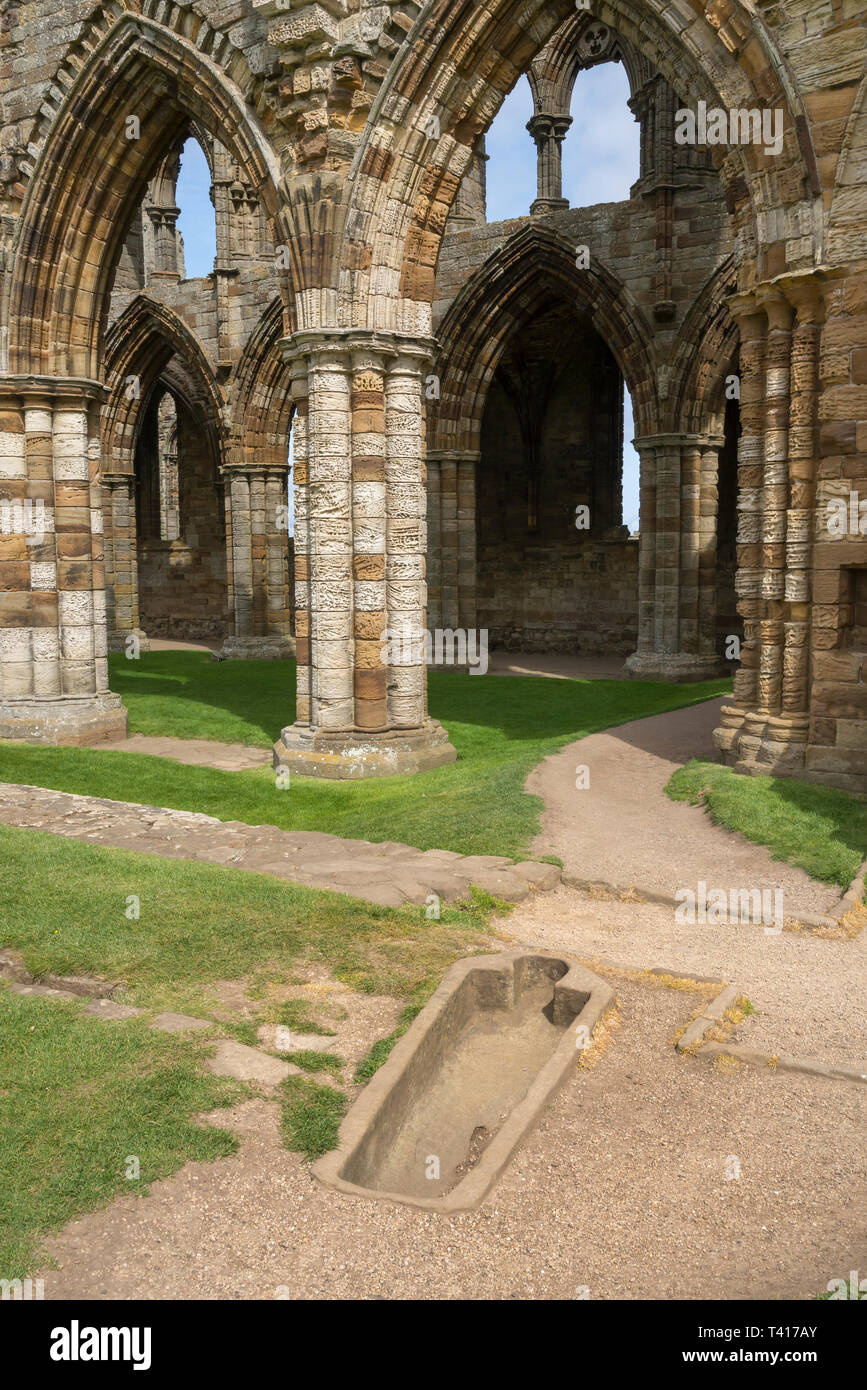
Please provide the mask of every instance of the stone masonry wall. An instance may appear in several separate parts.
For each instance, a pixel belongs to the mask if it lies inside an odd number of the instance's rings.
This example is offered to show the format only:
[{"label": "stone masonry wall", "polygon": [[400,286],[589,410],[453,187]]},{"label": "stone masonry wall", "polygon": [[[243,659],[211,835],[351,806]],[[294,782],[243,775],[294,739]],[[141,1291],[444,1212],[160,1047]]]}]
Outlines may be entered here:
[{"label": "stone masonry wall", "polygon": [[179,402],[178,407],[178,455],[184,462],[179,474],[180,510],[180,539],[162,541],[158,535],[139,534],[139,598],[141,626],[149,636],[179,640],[222,639],[227,629],[226,543],[222,492],[215,475],[214,461],[193,415]]},{"label": "stone masonry wall", "polygon": [[489,643],[513,650],[626,655],[634,649],[637,635],[637,541],[630,541],[621,521],[622,390],[618,370],[607,348],[588,324],[560,311],[534,321],[510,343],[490,391],[482,428],[476,492],[478,577],[477,622],[489,631]]}]

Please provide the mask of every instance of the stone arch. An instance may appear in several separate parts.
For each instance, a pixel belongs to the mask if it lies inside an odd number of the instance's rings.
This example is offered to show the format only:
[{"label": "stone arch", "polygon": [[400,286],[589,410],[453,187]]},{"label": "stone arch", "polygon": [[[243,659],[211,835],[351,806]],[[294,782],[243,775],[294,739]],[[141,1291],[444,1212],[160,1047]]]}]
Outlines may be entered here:
[{"label": "stone arch", "polygon": [[122,14],[84,62],[64,96],[27,186],[15,242],[7,313],[9,328],[9,369],[14,374],[59,375],[93,379],[100,375],[104,321],[108,291],[128,223],[160,159],[193,121],[212,131],[231,149],[264,207],[273,241],[280,244],[277,162],[259,123],[232,77],[221,73],[191,41],[142,16]]},{"label": "stone arch", "polygon": [[476,450],[486,394],[505,343],[514,328],[532,312],[539,301],[554,290],[559,297],[574,297],[614,356],[633,401],[637,431],[652,434],[657,427],[656,378],[650,324],[628,289],[594,256],[586,270],[576,268],[575,249],[547,227],[533,225],[523,229],[485,263],[460,291],[439,329],[441,394],[439,407],[429,418],[429,448]]},{"label": "stone arch", "polygon": [[[18,161],[21,177],[25,184],[32,175],[39,156],[62,109],[68,92],[76,83],[91,57],[117,25],[126,18],[148,20],[194,44],[197,51],[212,63],[220,65],[222,77],[228,76],[263,123],[267,124],[269,110],[263,81],[251,70],[244,53],[235,43],[230,32],[213,28],[199,11],[191,5],[168,8],[162,0],[142,0],[134,8],[120,0],[106,0],[95,8],[82,24],[75,40],[69,44],[62,62],[44,95],[38,118],[29,142],[27,156]],[[208,129],[204,125],[195,136],[202,142]]]},{"label": "stone arch", "polygon": [[618,61],[622,62],[630,87],[630,95],[634,96],[638,88],[649,73],[649,66],[637,51],[618,34],[611,32],[603,54],[597,57],[579,46],[581,38],[599,22],[586,11],[578,10],[569,16],[530,65],[527,75],[533,98],[535,112],[557,113],[568,116],[575,83],[580,72],[600,63]]},{"label": "stone arch", "polygon": [[672,351],[665,427],[674,432],[688,433],[712,430],[720,426],[725,407],[726,377],[739,346],[739,334],[736,322],[730,314],[726,301],[736,288],[736,269],[730,256],[715,270],[697,296],[678,333],[676,343]]},{"label": "stone arch", "polygon": [[687,622],[698,620],[708,654],[712,643],[724,656],[730,637],[743,638],[743,622],[737,609],[737,501],[740,424],[740,393],[730,395],[726,386],[730,373],[739,374],[740,331],[727,302],[736,289],[736,269],[730,256],[709,276],[681,326],[671,356],[671,370],[667,394],[666,431],[682,440],[681,479],[698,499],[698,508],[683,494],[681,498],[681,527],[697,533],[698,565],[693,568],[693,587],[698,589],[698,602]]},{"label": "stone arch", "polygon": [[[216,458],[222,463],[225,451],[224,402],[203,347],[193,331],[168,307],[146,293],[140,293],[111,327],[106,335],[105,370],[109,391],[102,422],[103,458],[110,472],[132,472],[138,421],[151,393],[170,360],[176,355],[183,361],[196,388],[191,404],[198,407]],[[128,392],[125,383],[129,377],[137,378],[137,386]]]},{"label": "stone arch", "polygon": [[[533,222],[514,235],[462,288],[440,326],[439,403],[428,407],[428,528],[429,620],[432,626],[485,627],[496,645],[627,655],[633,648],[637,630],[637,546],[621,523],[622,377],[633,397],[639,430],[655,431],[657,412],[652,333],[645,314],[615,275],[596,256],[588,269],[577,269],[575,248],[548,226]],[[528,598],[548,565],[559,576],[545,617]],[[558,339],[578,375],[544,367],[551,343]],[[592,503],[593,535],[581,536],[574,514],[577,503]]]},{"label": "stone arch", "polygon": [[234,628],[223,649],[225,655],[244,657],[283,657],[293,655],[293,543],[289,539],[289,445],[295,407],[290,369],[280,350],[286,327],[286,311],[280,297],[272,299],[250,335],[227,387],[231,424],[226,450],[225,477],[228,528],[230,535],[230,605],[234,614]]},{"label": "stone arch", "polygon": [[285,467],[294,406],[291,391],[291,372],[278,346],[285,333],[284,305],[276,297],[266,309],[250,336],[229,385],[232,425],[227,451],[230,464]]},{"label": "stone arch", "polygon": [[[455,7],[442,0],[421,13],[378,95],[351,170],[351,191],[339,278],[342,304],[365,327],[427,332],[437,256],[448,213],[478,137],[486,131],[507,92],[574,7],[566,0],[496,0],[484,10]],[[819,188],[815,159],[803,106],[784,62],[754,9],[733,3],[725,20],[697,15],[688,28],[664,0],[652,0],[638,8],[632,0],[602,0],[597,17],[644,54],[681,96],[728,108],[780,106],[786,115],[784,153],[773,162],[752,146],[733,147],[721,163],[726,193],[742,234],[746,279],[814,263],[821,259],[821,221],[815,209]],[[805,207],[798,227],[809,226],[811,235],[788,238],[774,215],[792,202],[792,185]],[[439,122],[440,140],[427,137],[432,116]]]},{"label": "stone arch", "polygon": [[[163,471],[151,448],[161,399],[168,392],[176,406],[176,430],[193,444],[196,522],[192,528],[198,536],[203,519],[210,539],[181,562],[208,569],[212,592],[197,594],[199,610],[215,609],[202,631],[160,630],[158,635],[212,636],[225,627],[227,585],[224,504],[220,479],[225,458],[224,402],[205,352],[195,333],[175,312],[144,292],[135,298],[106,334],[105,366],[109,393],[102,415],[100,478],[104,518],[107,606],[110,645],[121,649],[131,632],[143,640],[142,624],[153,626],[147,607],[173,573],[172,545],[178,551],[184,544],[187,518],[181,500],[189,481],[184,461],[175,472],[178,524],[166,531],[155,523],[140,527],[144,493],[149,499],[144,514],[152,518],[161,514],[156,502],[157,474]],[[151,462],[143,492],[142,458]]]},{"label": "stone arch", "polygon": [[858,88],[847,123],[835,172],[834,191],[828,218],[828,237],[829,261],[833,264],[855,263],[867,260],[867,228],[859,198],[859,190],[863,190],[867,160],[867,74]]}]

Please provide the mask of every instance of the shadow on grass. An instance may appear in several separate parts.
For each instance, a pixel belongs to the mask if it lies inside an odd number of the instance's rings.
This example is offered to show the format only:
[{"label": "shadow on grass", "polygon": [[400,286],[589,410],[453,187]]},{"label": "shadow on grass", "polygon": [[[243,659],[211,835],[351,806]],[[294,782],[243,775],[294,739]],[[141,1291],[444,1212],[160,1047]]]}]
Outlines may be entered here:
[{"label": "shadow on grass", "polygon": [[[121,695],[129,711],[131,732],[271,744],[295,717],[295,661],[212,662],[207,652],[149,652],[133,662],[118,654],[110,658],[111,688]],[[533,676],[473,676],[458,672],[431,672],[428,677],[430,713],[447,727],[454,723],[469,729],[497,730],[504,740],[528,743],[574,737],[614,721],[642,718],[672,708],[672,687],[661,683],[596,680],[554,680]],[[727,688],[727,682],[716,681],[678,687],[678,703],[687,704],[707,699]]]},{"label": "shadow on grass", "polygon": [[815,879],[847,888],[867,855],[867,801],[842,790],[790,778],[739,775],[732,768],[695,759],[676,771],[666,789],[673,799],[705,803],[714,821],[768,847],[773,858],[800,866]]},{"label": "shadow on grass", "polygon": [[130,714],[130,732],[213,740],[269,746],[279,737],[281,729],[295,720],[296,666],[294,660],[260,661],[213,661],[207,652],[196,651],[150,652],[133,661],[118,653],[109,657],[110,687],[121,696]]},{"label": "shadow on grass", "polygon": [[[291,790],[276,788],[272,768],[233,772],[175,763],[164,758],[116,750],[52,748],[5,743],[0,748],[0,779],[115,799],[203,812],[224,820],[319,831],[371,841],[398,840],[421,849],[450,849],[462,853],[523,855],[538,829],[541,799],[523,790],[530,768],[567,743],[604,728],[704,700],[719,692],[721,681],[690,686],[616,681],[550,680],[544,677],[487,676],[434,672],[430,678],[430,709],[444,724],[458,753],[457,762],[410,776],[341,781],[291,777]],[[206,653],[147,653],[131,672],[121,667],[115,685],[128,703],[132,733],[269,744],[293,710],[287,679],[294,662],[211,663]]]},{"label": "shadow on grass", "polygon": [[[820,815],[829,821],[833,838],[852,851],[859,858],[859,864],[867,858],[867,800],[853,797],[848,793],[837,789],[786,778],[768,778],[770,797],[784,808],[792,807],[805,815]],[[783,809],[780,813],[784,817],[787,811]]]}]

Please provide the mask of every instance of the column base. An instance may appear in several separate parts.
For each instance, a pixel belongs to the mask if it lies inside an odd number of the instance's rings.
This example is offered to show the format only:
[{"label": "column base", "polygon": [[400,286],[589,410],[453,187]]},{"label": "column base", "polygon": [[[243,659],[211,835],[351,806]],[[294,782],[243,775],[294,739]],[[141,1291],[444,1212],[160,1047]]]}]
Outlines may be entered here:
[{"label": "column base", "polygon": [[119,630],[112,633],[108,636],[107,651],[117,653],[126,653],[127,643],[130,638],[136,638],[138,642],[138,652],[150,652],[149,637],[142,629],[132,629],[128,630]]},{"label": "column base", "polygon": [[449,741],[446,730],[437,721],[429,719],[421,727],[404,730],[394,729],[375,734],[362,731],[324,731],[297,724],[283,729],[280,740],[274,745],[274,767],[286,767],[302,776],[344,780],[401,775],[424,771],[456,761],[457,753]]},{"label": "column base", "polygon": [[628,677],[632,679],[678,683],[698,682],[724,676],[730,673],[731,665],[721,656],[714,654],[704,655],[687,653],[669,654],[637,651],[626,658],[625,667]]},{"label": "column base", "polygon": [[294,658],[296,652],[295,639],[291,637],[277,636],[239,637],[231,636],[225,639],[219,653],[224,659],[263,660],[272,660]]},{"label": "column base", "polygon": [[746,711],[735,706],[723,706],[721,712],[721,726],[714,731],[713,740],[725,763],[736,771],[748,775],[805,777],[809,715],[774,715],[757,711]]},{"label": "column base", "polygon": [[128,715],[119,695],[107,692],[97,695],[76,697],[0,699],[0,738],[53,745],[82,746],[126,737],[128,732]]}]

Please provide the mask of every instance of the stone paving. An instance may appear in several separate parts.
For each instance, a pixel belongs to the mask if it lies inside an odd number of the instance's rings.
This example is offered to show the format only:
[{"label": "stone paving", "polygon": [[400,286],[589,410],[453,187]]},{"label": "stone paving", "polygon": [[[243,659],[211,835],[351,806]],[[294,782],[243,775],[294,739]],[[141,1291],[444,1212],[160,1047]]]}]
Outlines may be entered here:
[{"label": "stone paving", "polygon": [[318,889],[327,889],[364,898],[379,905],[424,904],[432,894],[447,902],[465,897],[472,884],[510,903],[524,900],[532,888],[552,888],[561,880],[557,866],[535,862],[516,863],[500,856],[465,856],[446,850],[422,851],[394,841],[375,843],[311,831],[285,831],[270,825],[252,826],[238,821],[224,822],[204,814],[72,794],[24,785],[0,783],[0,823],[37,829],[98,844],[159,855],[168,858],[193,859],[275,876]]},{"label": "stone paving", "polygon": [[188,765],[205,766],[227,771],[240,771],[273,764],[272,748],[260,748],[239,743],[226,743],[205,739],[190,739],[136,734],[124,739],[114,739],[91,746],[109,751],[138,753],[167,758]]}]

